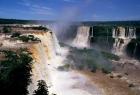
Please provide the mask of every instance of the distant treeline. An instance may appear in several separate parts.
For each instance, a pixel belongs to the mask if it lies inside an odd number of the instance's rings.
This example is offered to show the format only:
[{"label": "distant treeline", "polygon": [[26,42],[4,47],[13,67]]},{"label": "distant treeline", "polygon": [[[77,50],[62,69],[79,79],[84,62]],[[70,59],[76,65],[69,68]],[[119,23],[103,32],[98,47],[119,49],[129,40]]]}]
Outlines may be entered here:
[{"label": "distant treeline", "polygon": [[136,27],[140,27],[140,21],[86,21],[81,23],[84,25],[91,26],[122,26],[127,27],[125,26],[132,27],[130,26],[134,27],[132,26]]},{"label": "distant treeline", "polygon": [[[140,27],[140,20],[136,20],[138,21],[85,21],[73,22],[73,24],[77,24],[75,25],[80,24],[90,26],[131,26]],[[0,18],[0,24],[34,24],[38,23],[43,24],[54,23],[58,22],[56,21],[49,20],[51,21],[47,20],[26,20],[12,19],[6,19]]]},{"label": "distant treeline", "polygon": [[12,19],[6,19],[0,18],[0,24],[34,24],[39,23],[43,24],[46,23],[50,23],[54,21],[41,20],[26,20]]},{"label": "distant treeline", "polygon": [[0,24],[24,24],[33,23],[37,23],[35,21],[31,20],[23,20],[11,19],[0,19]]}]

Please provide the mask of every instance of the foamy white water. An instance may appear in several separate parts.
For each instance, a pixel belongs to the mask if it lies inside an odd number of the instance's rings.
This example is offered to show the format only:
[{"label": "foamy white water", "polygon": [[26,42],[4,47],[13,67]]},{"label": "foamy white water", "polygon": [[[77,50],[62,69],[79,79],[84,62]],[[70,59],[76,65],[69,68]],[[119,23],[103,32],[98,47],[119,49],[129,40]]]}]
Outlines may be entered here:
[{"label": "foamy white water", "polygon": [[89,80],[88,82],[88,78],[87,78],[83,75],[80,74],[80,73],[73,71],[59,71],[57,68],[60,66],[64,65],[64,62],[63,61],[65,60],[66,56],[69,52],[69,49],[67,48],[60,48],[64,51],[62,55],[61,53],[61,56],[58,56],[54,59],[49,62],[51,63],[48,68],[49,70],[49,72],[51,76],[51,81],[52,85],[50,89],[50,92],[54,93],[58,95],[102,95],[102,93],[103,93],[101,89],[100,89],[95,85],[91,84]]},{"label": "foamy white water", "polygon": [[[35,47],[31,49],[34,53],[34,58],[36,62],[34,63],[33,68],[32,84],[29,87],[30,95],[32,95],[33,91],[37,88],[37,81],[40,80],[45,80],[45,81],[49,87],[49,90],[50,94],[55,93],[53,94],[62,95],[102,95],[103,91],[94,84],[91,84],[89,80],[83,75],[79,73],[72,70],[73,71],[60,71],[59,72],[58,67],[61,66],[65,64],[64,61],[69,53],[69,48],[65,47],[61,48],[61,55],[56,55],[55,52],[54,38],[53,38],[51,33],[43,35],[35,35],[41,39],[41,43],[37,45],[33,46]],[[59,44],[58,41],[55,41],[55,43]],[[47,49],[47,53],[46,51]]]},{"label": "foamy white water", "polygon": [[84,26],[80,26],[79,28],[78,26],[77,34],[73,42],[73,45],[76,47],[80,48],[89,47],[89,33],[90,27]]}]

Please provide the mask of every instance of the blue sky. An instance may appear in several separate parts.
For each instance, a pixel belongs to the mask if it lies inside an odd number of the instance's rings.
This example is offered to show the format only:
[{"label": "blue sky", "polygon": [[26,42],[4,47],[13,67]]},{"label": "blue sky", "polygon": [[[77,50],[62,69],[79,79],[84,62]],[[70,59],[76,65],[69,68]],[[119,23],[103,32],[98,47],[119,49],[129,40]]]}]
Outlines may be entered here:
[{"label": "blue sky", "polygon": [[0,0],[0,18],[4,18],[23,19],[29,19],[48,20],[77,20],[92,21],[114,20],[140,20],[140,0]]}]

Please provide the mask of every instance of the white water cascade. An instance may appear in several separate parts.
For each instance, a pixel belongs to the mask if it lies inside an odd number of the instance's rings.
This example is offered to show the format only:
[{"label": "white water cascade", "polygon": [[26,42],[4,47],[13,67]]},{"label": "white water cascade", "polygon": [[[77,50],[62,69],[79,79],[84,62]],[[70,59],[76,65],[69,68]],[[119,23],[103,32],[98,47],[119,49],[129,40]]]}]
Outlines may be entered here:
[{"label": "white water cascade", "polygon": [[50,84],[48,81],[48,75],[49,77],[48,73],[47,64],[47,60],[46,56],[47,56],[44,48],[41,43],[37,45],[33,45],[35,46],[31,48],[35,48],[33,50],[34,53],[35,51],[33,59],[34,57],[34,60],[35,58],[34,63],[32,67],[32,71],[31,75],[32,73],[31,79],[32,81],[28,87],[29,94],[27,95],[33,95],[34,90],[38,89],[37,88],[37,82],[40,80],[44,80],[49,86]]},{"label": "white water cascade", "polygon": [[85,26],[82,26],[78,27],[78,29],[76,37],[73,42],[73,45],[76,47],[80,48],[89,47],[89,35],[90,27]]},{"label": "white water cascade", "polygon": [[119,55],[124,56],[125,52],[124,54],[125,51],[125,48],[127,45],[131,40],[131,39],[135,39],[136,37],[136,32],[135,28],[131,27],[127,28],[122,27],[118,27],[115,29],[113,29],[113,37],[115,40],[115,42],[113,46],[113,51],[111,51],[115,54],[121,56]]},{"label": "white water cascade", "polygon": [[34,90],[38,89],[37,88],[37,81],[39,80],[43,80],[50,86],[51,84],[50,77],[48,69],[48,64],[53,63],[49,61],[52,60],[56,59],[57,53],[60,53],[60,46],[58,41],[55,35],[55,34],[50,31],[49,31],[45,33],[31,34],[34,35],[36,37],[38,37],[41,41],[41,43],[35,44],[30,47],[30,51],[32,52],[32,56],[34,60],[32,67],[32,73],[31,71],[32,76],[31,77],[32,83],[28,86],[29,94],[30,95],[32,95]]},{"label": "white water cascade", "polygon": [[56,55],[61,53],[61,50],[59,42],[55,34],[56,33],[52,33],[53,40],[54,44],[54,48]]}]

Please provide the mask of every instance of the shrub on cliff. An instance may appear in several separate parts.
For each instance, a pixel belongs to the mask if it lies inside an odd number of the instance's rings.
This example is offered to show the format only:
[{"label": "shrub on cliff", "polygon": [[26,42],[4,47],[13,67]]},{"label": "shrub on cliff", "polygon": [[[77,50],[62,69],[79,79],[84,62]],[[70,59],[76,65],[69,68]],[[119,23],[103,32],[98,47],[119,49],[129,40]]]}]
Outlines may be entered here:
[{"label": "shrub on cliff", "polygon": [[11,33],[11,31],[12,31],[10,27],[5,27],[7,26],[3,27],[3,33],[7,34],[5,33]]},{"label": "shrub on cliff", "polygon": [[23,36],[19,36],[18,39],[19,40],[24,41],[22,42],[27,42],[31,41],[32,42],[36,41],[41,42],[41,40],[39,38],[35,37],[33,36],[35,35],[21,35]]},{"label": "shrub on cliff", "polygon": [[48,88],[44,80],[39,80],[38,83],[38,89],[34,91],[34,94],[32,95],[49,95]]},{"label": "shrub on cliff", "polygon": [[16,32],[14,33],[12,33],[11,38],[19,37],[21,34],[22,33]]},{"label": "shrub on cliff", "polygon": [[5,38],[7,34],[10,33],[12,32],[10,31],[12,31],[10,27],[5,27],[7,26],[3,27],[3,33],[5,34]]}]

